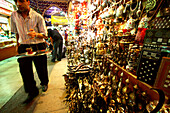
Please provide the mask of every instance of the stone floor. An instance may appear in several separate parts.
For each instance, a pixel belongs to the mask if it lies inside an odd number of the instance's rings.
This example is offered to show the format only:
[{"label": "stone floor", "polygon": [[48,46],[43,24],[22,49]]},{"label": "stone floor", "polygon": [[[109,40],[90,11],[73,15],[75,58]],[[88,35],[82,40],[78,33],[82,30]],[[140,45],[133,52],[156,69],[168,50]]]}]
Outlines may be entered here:
[{"label": "stone floor", "polygon": [[[36,97],[33,101],[28,104],[24,104],[22,103],[28,95],[24,92],[24,90],[21,76],[19,72],[19,67],[17,61],[17,57],[13,57],[0,61],[0,113],[67,113],[68,108],[66,104],[66,103],[63,102],[65,96],[65,92],[64,79],[62,75],[66,73],[67,69],[67,60],[68,59],[64,58],[60,61],[54,63],[50,61],[52,56],[48,55],[48,63],[49,83],[49,87],[47,91],[48,92],[42,92],[41,89],[40,90],[40,95]],[[42,87],[39,85],[40,82],[37,75],[35,68],[34,67],[35,78],[38,88]]]}]

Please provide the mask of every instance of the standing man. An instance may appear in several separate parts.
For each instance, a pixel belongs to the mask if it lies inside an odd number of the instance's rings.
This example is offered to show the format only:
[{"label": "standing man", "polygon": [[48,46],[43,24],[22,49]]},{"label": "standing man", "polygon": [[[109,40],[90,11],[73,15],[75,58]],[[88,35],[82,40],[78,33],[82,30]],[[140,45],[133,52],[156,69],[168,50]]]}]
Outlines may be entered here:
[{"label": "standing man", "polygon": [[[11,32],[14,32],[16,35],[18,51],[19,54],[24,53],[26,52],[26,48],[32,48],[33,51],[42,50],[46,49],[45,38],[47,34],[46,25],[45,27],[45,22],[42,16],[29,7],[30,3],[30,1],[28,0],[14,0],[16,5],[18,8],[18,10],[13,12],[11,16]],[[24,102],[27,103],[34,99],[35,97],[39,95],[39,90],[36,86],[36,82],[34,79],[34,75],[32,66],[32,62],[34,62],[38,76],[41,82],[42,90],[44,92],[47,90],[48,86],[49,78],[48,80],[47,61],[47,56],[45,55],[39,55],[41,56],[36,56],[22,57],[18,58],[19,65],[20,69],[20,72],[22,76],[25,92],[28,93],[28,97],[27,98]]]},{"label": "standing man", "polygon": [[63,57],[62,53],[63,43],[63,39],[61,35],[57,29],[51,30],[49,28],[48,33],[49,37],[52,37],[49,39],[53,39],[51,41],[53,45],[53,49],[52,60],[50,61],[55,62],[56,56],[57,58],[58,59],[56,60],[61,61],[62,55]]},{"label": "standing man", "polygon": [[68,44],[68,36],[67,31],[66,29],[64,34],[65,40],[65,46],[69,45]]}]

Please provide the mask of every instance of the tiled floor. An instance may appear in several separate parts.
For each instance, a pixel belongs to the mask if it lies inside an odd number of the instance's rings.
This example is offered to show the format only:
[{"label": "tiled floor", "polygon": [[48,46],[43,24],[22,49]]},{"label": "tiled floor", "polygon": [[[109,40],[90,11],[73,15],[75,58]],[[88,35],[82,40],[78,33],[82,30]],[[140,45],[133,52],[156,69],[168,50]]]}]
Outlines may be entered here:
[{"label": "tiled floor", "polygon": [[[19,72],[19,67],[17,61],[17,57],[13,57],[2,61],[0,61],[0,109],[1,107],[0,112],[5,113],[11,112],[15,113],[20,113],[24,111],[28,113],[66,113],[68,109],[67,110],[67,106],[63,102],[65,96],[65,92],[64,79],[62,75],[66,73],[67,69],[67,60],[68,59],[64,58],[59,62],[54,63],[50,62],[50,57],[52,56],[48,55],[48,63],[49,83],[49,87],[47,91],[48,92],[41,92],[34,102],[29,104],[30,105],[22,105],[22,100],[25,99],[26,95],[23,89],[22,85],[23,85],[21,76]],[[40,87],[38,78],[34,68],[35,75],[35,79],[37,82],[37,86]]]},{"label": "tiled floor", "polygon": [[19,73],[19,67],[17,61],[17,57],[11,57],[13,58],[9,58],[2,61],[0,61],[0,108],[10,99],[23,84],[22,81],[22,79]]}]

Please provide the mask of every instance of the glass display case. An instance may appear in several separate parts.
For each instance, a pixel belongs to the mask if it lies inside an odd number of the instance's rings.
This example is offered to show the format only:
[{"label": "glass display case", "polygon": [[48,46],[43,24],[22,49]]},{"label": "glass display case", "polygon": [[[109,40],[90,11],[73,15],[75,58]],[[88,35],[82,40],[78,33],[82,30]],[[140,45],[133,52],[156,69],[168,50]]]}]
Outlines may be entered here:
[{"label": "glass display case", "polygon": [[9,20],[9,18],[4,17],[0,17],[1,18],[0,25],[0,55],[1,53],[0,57],[0,61],[5,59],[16,55],[16,40],[15,35],[10,33]]}]

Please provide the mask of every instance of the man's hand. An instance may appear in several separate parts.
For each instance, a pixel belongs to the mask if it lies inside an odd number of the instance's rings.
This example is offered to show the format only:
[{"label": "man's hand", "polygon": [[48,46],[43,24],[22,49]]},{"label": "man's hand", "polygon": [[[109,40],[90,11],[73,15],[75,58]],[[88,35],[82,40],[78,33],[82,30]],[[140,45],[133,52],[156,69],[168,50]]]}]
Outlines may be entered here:
[{"label": "man's hand", "polygon": [[29,39],[34,39],[36,37],[37,38],[41,38],[39,39],[44,38],[46,38],[44,39],[48,38],[48,37],[41,33],[38,33],[33,30],[35,29],[30,29],[28,33],[26,34],[32,38]]},{"label": "man's hand", "polygon": [[28,33],[27,33],[29,37],[30,35],[31,39],[34,39],[35,38],[37,34],[34,30],[35,29],[30,29]]}]

